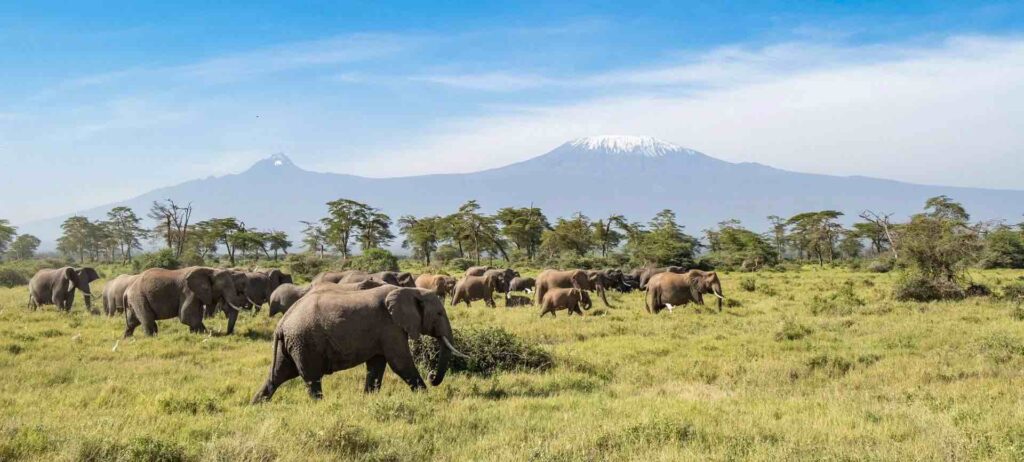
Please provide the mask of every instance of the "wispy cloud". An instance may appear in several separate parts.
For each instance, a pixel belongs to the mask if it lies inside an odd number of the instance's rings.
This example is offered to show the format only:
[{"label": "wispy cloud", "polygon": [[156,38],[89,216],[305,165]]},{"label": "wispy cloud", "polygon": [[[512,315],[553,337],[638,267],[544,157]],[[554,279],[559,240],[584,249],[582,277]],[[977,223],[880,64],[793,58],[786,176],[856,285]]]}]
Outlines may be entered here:
[{"label": "wispy cloud", "polygon": [[[603,83],[637,81],[653,85],[699,82],[704,87],[681,95],[665,96],[657,92],[609,96],[562,105],[537,106],[530,110],[450,121],[434,127],[431,135],[384,148],[367,157],[377,161],[344,165],[366,174],[385,176],[494,167],[536,155],[574,137],[606,133],[648,134],[734,161],[755,161],[802,171],[872,175],[921,182],[1020,189],[1023,170],[1018,158],[1024,135],[1018,123],[1024,116],[1024,38],[957,37],[933,46],[843,47],[790,44],[753,51],[708,53],[702,60],[652,73],[646,70],[616,73],[592,78]],[[464,156],[466,145],[481,155]]]}]

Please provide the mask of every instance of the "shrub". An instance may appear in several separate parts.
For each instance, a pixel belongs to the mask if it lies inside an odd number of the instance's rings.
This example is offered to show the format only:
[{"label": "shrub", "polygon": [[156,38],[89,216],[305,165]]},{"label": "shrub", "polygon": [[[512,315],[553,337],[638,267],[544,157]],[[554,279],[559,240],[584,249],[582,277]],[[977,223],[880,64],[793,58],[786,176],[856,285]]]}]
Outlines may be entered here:
[{"label": "shrub", "polygon": [[991,296],[992,294],[991,290],[986,286],[982,284],[976,283],[971,283],[964,289],[964,293],[966,297],[980,297]]},{"label": "shrub", "polygon": [[966,294],[963,288],[955,282],[942,279],[929,278],[922,275],[913,274],[901,278],[894,286],[894,298],[901,301],[913,301],[924,302],[942,300],[959,300],[965,298]]},{"label": "shrub", "polygon": [[811,310],[813,314],[849,315],[853,312],[853,308],[865,305],[864,300],[858,297],[854,289],[854,285],[852,281],[847,281],[840,289],[827,295],[816,295],[812,298],[811,305]]},{"label": "shrub", "polygon": [[785,320],[781,325],[779,330],[775,333],[774,337],[776,341],[791,340],[797,340],[803,338],[812,333],[812,329],[806,326],[791,320]]},{"label": "shrub", "polygon": [[886,259],[879,259],[871,262],[867,267],[867,271],[875,273],[885,273],[890,272],[893,268],[893,264],[892,260]]},{"label": "shrub", "polygon": [[[521,370],[544,371],[552,368],[553,360],[552,355],[536,344],[527,342],[502,328],[492,327],[479,329],[454,329],[454,346],[461,352],[471,357],[469,360],[452,356],[449,369],[450,372],[465,372],[481,375],[489,375],[498,371],[516,371]],[[426,337],[423,341],[414,343],[413,351],[419,363],[433,365],[441,345],[435,339]]]},{"label": "shrub", "polygon": [[368,249],[358,256],[352,258],[345,264],[346,268],[360,270],[370,273],[385,271],[399,271],[398,259],[388,251],[383,249]]},{"label": "shrub", "polygon": [[13,268],[4,267],[0,269],[0,287],[13,287],[28,284],[29,280],[22,272]]},{"label": "shrub", "polygon": [[756,281],[751,278],[745,278],[740,280],[739,284],[741,289],[748,292],[753,292],[757,289]]},{"label": "shrub", "polygon": [[297,282],[300,280],[310,281],[318,274],[323,271],[328,267],[328,261],[320,258],[316,255],[308,253],[302,254],[291,254],[286,257],[282,266],[288,274],[293,275]]},{"label": "shrub", "polygon": [[471,267],[475,265],[474,261],[469,259],[459,257],[461,258],[455,258],[450,260],[449,263],[450,266],[460,271],[464,271]]},{"label": "shrub", "polygon": [[1003,287],[1003,291],[1002,298],[1009,300],[1017,300],[1019,301],[1024,300],[1024,281],[1019,281],[1006,285],[1008,286]]},{"label": "shrub", "polygon": [[181,267],[181,263],[174,254],[174,252],[170,249],[163,249],[159,251],[143,255],[141,259],[141,263],[142,269],[158,268],[169,269],[177,269]]}]

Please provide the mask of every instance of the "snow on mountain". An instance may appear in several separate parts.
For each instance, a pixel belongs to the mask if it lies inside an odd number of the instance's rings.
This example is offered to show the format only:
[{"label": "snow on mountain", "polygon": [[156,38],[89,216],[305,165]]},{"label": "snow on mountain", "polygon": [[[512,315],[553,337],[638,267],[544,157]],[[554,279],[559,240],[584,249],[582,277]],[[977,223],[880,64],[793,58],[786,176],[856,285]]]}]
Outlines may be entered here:
[{"label": "snow on mountain", "polygon": [[571,147],[613,154],[634,155],[649,157],[661,157],[668,153],[678,152],[687,153],[694,153],[696,152],[652,137],[617,135],[602,135],[575,139],[566,144]]}]

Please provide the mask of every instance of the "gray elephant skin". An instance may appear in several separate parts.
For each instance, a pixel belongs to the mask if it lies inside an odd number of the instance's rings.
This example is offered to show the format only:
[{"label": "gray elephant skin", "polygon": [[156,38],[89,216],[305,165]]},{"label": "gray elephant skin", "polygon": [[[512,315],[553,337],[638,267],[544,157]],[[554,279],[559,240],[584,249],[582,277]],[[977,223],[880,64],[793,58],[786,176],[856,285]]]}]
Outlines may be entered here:
[{"label": "gray elephant skin", "polygon": [[136,279],[137,275],[122,274],[107,282],[104,287],[102,294],[102,300],[105,314],[112,317],[118,313],[122,313],[125,309],[125,294],[128,288]]},{"label": "gray elephant skin", "polygon": [[47,269],[39,270],[31,279],[29,283],[29,294],[28,305],[32,310],[44,305],[56,305],[59,310],[70,311],[73,304],[76,289],[82,291],[87,310],[92,312],[92,296],[89,284],[93,281],[99,279],[98,273],[92,267],[85,267],[78,269],[69,266],[57,269]]},{"label": "gray elephant skin", "polygon": [[568,315],[576,314],[583,315],[581,308],[588,310],[592,307],[592,302],[588,294],[585,290],[574,288],[554,288],[547,291],[541,302],[541,317],[549,313],[554,317],[556,311],[563,309],[568,310]]},{"label": "gray elephant skin", "polygon": [[693,303],[700,305],[704,305],[703,294],[711,294],[718,298],[718,311],[721,312],[724,298],[719,277],[716,272],[708,272],[694,269],[682,274],[670,272],[665,272],[655,275],[648,281],[645,302],[645,307],[648,312],[657,314],[664,308]]},{"label": "gray elephant skin", "polygon": [[299,286],[290,283],[280,284],[272,293],[269,302],[269,312],[268,316],[272,317],[279,313],[284,313],[310,291],[313,284],[303,286]]},{"label": "gray elephant skin", "polygon": [[496,289],[497,276],[493,275],[487,276],[467,276],[458,281],[453,291],[452,306],[464,302],[468,308],[474,300],[483,300],[488,307],[495,308],[496,305],[493,299],[493,294]]},{"label": "gray elephant skin", "polygon": [[244,272],[246,279],[245,295],[247,300],[246,307],[251,306],[257,313],[262,306],[270,301],[271,294],[282,284],[292,282],[291,276],[284,273],[277,269],[266,270],[250,272]]},{"label": "gray elephant skin", "polygon": [[564,271],[548,269],[541,272],[536,279],[536,288],[535,299],[537,304],[541,304],[546,293],[550,290],[556,288],[573,288],[586,290],[590,285],[587,274],[582,270],[568,270]]},{"label": "gray elephant skin", "polygon": [[440,339],[442,346],[434,371],[430,375],[431,385],[438,386],[444,380],[451,354],[464,356],[452,347],[452,329],[442,302],[430,290],[389,286],[354,292],[348,292],[325,285],[316,287],[288,311],[279,323],[273,336],[273,357],[268,379],[252,399],[253,404],[270,400],[279,387],[292,378],[301,377],[312,399],[322,398],[321,378],[328,374],[365,364],[367,369],[363,392],[371,393],[380,389],[385,367],[389,366],[413,390],[425,389],[425,384],[416,366],[409,344],[410,339],[417,340],[424,334]]},{"label": "gray elephant skin", "polygon": [[238,272],[202,267],[192,267],[178,270],[169,270],[156,268],[147,270],[140,274],[128,289],[125,297],[127,301],[125,337],[130,337],[140,324],[147,335],[155,335],[158,331],[156,320],[177,318],[194,333],[207,331],[203,323],[204,307],[226,304],[224,310],[228,318],[228,334],[232,333],[239,309],[245,303],[244,288],[244,275]]},{"label": "gray elephant skin", "polygon": [[415,279],[415,286],[418,288],[431,290],[443,301],[454,292],[454,288],[456,283],[455,279],[449,276],[440,274],[422,274]]}]

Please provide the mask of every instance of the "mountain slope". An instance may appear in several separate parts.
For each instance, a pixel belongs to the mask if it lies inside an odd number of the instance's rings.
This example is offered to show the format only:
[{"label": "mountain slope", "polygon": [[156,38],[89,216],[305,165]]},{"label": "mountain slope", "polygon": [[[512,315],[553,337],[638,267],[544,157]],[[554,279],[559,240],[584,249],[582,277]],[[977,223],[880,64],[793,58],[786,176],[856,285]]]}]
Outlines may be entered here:
[{"label": "mountain slope", "polygon": [[[112,206],[127,205],[143,216],[153,201],[169,198],[194,205],[194,220],[228,216],[238,217],[249,226],[286,231],[297,238],[303,220],[315,220],[326,214],[325,202],[342,197],[365,202],[396,218],[408,214],[419,216],[450,213],[466,200],[475,199],[489,212],[507,206],[540,206],[549,217],[567,216],[578,211],[595,218],[619,212],[632,220],[645,221],[663,208],[673,209],[692,234],[723,220],[736,218],[754,229],[765,228],[767,215],[789,216],[807,210],[838,209],[853,217],[865,208],[905,216],[920,210],[926,199],[943,193],[963,203],[975,218],[1018,220],[1024,210],[1024,191],[996,190],[919,185],[861,177],[842,177],[791,172],[753,163],[731,163],[648,137],[606,136],[572,140],[544,155],[499,168],[465,174],[448,174],[380,179],[302,170],[281,154],[264,159],[239,174],[196,180],[156,190],[116,204],[108,204],[84,212],[91,218],[101,218]],[[35,234],[52,248],[64,216],[19,226],[20,232]]]}]

